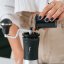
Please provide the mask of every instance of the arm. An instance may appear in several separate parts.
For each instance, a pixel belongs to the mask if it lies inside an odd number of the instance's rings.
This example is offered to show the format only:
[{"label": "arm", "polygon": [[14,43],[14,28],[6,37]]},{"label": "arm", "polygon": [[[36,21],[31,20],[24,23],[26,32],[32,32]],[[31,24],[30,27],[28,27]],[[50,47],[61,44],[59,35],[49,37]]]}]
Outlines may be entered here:
[{"label": "arm", "polygon": [[57,1],[64,1],[64,0],[54,0]]},{"label": "arm", "polygon": [[[18,64],[22,64],[23,62],[22,63],[23,59],[23,49],[21,45],[19,37],[18,37],[15,39],[8,38],[9,42],[13,52],[16,64],[19,60],[21,62]],[[17,26],[13,24],[10,29],[9,34],[13,36],[15,36],[16,32],[17,32],[18,28]]]}]

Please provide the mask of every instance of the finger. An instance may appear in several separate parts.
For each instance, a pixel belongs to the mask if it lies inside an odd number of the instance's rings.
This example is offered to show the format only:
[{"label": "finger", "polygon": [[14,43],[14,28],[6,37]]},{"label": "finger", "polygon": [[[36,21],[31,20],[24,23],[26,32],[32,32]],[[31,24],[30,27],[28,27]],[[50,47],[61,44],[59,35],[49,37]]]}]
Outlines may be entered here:
[{"label": "finger", "polygon": [[56,13],[51,17],[55,19],[54,20],[60,16],[61,15],[63,15],[64,9],[64,3],[63,6],[58,9]]},{"label": "finger", "polygon": [[50,9],[54,6],[55,6],[55,2],[52,2],[46,6],[43,11],[43,12],[40,13],[40,16],[42,16],[42,19]]},{"label": "finger", "polygon": [[58,22],[61,23],[63,23],[64,21],[64,11],[59,17],[59,18]]},{"label": "finger", "polygon": [[59,2],[48,12],[47,17],[48,18],[50,19],[56,12],[61,6],[63,4]]}]

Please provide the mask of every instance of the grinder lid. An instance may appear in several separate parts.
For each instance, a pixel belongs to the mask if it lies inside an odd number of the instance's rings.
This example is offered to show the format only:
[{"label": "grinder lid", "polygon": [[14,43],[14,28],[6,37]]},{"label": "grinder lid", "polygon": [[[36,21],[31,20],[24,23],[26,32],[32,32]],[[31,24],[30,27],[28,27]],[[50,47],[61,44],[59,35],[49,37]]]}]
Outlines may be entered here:
[{"label": "grinder lid", "polygon": [[23,37],[26,38],[37,38],[41,35],[38,33],[34,32],[30,34],[28,33],[30,32],[25,32],[24,34],[23,32]]}]

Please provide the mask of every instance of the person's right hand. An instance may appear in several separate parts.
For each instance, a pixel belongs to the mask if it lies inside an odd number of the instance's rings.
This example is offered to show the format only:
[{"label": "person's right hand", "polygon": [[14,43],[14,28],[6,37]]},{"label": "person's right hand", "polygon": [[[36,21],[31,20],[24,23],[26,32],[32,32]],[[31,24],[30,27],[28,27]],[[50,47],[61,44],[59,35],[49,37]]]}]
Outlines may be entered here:
[{"label": "person's right hand", "polygon": [[64,19],[64,2],[60,1],[62,0],[58,1],[54,1],[56,0],[53,1],[44,8],[44,9],[40,14],[40,15],[43,19],[44,16],[46,16],[45,21],[53,21],[57,18],[59,18],[59,20],[60,20]]}]

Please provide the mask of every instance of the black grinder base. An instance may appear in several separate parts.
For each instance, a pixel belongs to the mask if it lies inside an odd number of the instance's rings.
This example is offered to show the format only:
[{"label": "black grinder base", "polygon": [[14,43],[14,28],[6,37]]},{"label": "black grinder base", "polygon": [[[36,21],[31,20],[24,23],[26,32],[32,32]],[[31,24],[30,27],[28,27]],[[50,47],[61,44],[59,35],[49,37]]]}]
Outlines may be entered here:
[{"label": "black grinder base", "polygon": [[30,32],[25,32],[27,33],[23,33],[23,38],[24,50],[24,59],[27,60],[37,60],[38,58],[38,53],[39,41],[39,34],[35,32],[30,34],[28,33]]}]

